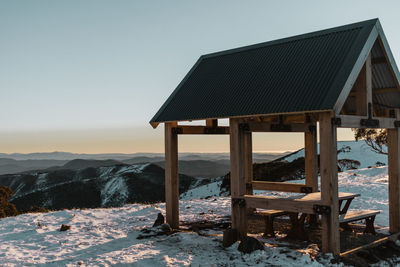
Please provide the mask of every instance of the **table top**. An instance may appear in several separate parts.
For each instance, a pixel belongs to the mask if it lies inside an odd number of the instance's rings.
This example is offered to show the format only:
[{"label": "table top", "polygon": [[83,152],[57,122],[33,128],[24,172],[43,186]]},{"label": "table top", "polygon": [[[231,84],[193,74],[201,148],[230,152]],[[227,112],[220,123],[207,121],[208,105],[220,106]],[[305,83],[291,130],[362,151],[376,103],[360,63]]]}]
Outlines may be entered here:
[{"label": "table top", "polygon": [[[300,201],[304,201],[317,202],[321,201],[321,192],[313,192],[315,193],[311,193],[304,195],[298,195],[286,197],[267,196],[255,195],[245,195],[244,197],[248,198],[263,199],[261,198],[268,199],[283,199]],[[338,195],[338,200],[344,200],[353,199],[356,197],[360,196],[360,194],[351,193],[343,192],[339,192]]]},{"label": "table top", "polygon": [[[298,200],[305,201],[320,201],[321,199],[321,192],[316,192],[314,193],[310,193],[299,198],[297,198]],[[338,200],[344,200],[353,199],[356,197],[360,196],[360,194],[351,193],[343,192],[339,192],[338,195]]]}]

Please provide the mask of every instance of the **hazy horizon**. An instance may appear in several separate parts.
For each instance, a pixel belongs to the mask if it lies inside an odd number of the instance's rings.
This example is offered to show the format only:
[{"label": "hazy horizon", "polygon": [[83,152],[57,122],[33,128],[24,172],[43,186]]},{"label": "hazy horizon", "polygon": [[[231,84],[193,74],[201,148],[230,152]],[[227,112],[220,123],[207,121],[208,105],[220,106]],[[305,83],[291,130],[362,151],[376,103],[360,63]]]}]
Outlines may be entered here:
[{"label": "hazy horizon", "polygon": [[[106,153],[162,153],[164,149],[163,126],[154,130],[148,123],[199,57],[204,54],[277,39],[379,17],[395,59],[400,61],[400,37],[398,33],[400,2],[396,1],[377,2],[368,0],[323,2],[315,0],[305,1],[254,1],[250,3],[239,1],[164,2],[152,1],[114,1],[96,0],[80,1],[22,0],[18,1],[1,1],[0,6],[0,32],[2,39],[0,71],[0,90],[2,94],[0,101],[0,153],[26,153],[50,151],[62,151],[91,154]],[[274,134],[254,134],[254,151],[293,151],[303,147],[303,134]],[[229,140],[227,136],[181,136],[179,144],[179,152],[198,153],[217,152],[224,153],[229,151]],[[339,129],[338,140],[353,140],[353,133],[348,129]]]}]

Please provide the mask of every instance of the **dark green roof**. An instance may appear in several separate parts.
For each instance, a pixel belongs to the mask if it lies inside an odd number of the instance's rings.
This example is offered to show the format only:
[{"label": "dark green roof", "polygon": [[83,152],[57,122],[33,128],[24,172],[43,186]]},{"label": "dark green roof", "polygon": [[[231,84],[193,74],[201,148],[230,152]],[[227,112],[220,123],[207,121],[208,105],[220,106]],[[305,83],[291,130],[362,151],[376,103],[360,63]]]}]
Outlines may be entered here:
[{"label": "dark green roof", "polygon": [[[378,19],[366,21],[330,29],[259,44],[201,56],[197,62],[160,109],[152,119],[150,123],[189,120],[219,118],[300,112],[308,112],[326,110],[335,110],[338,99],[346,97],[378,35],[383,35]],[[342,91],[347,87],[347,94]]]}]

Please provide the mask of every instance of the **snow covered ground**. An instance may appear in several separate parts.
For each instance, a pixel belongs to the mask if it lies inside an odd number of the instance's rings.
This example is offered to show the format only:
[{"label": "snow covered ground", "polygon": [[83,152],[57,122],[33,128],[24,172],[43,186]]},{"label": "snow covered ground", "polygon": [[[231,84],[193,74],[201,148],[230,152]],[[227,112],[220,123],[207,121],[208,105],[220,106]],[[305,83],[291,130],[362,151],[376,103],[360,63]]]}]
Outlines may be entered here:
[{"label": "snow covered ground", "polygon": [[[201,234],[182,232],[167,236],[160,236],[147,239],[137,239],[141,229],[152,226],[159,212],[164,213],[165,205],[161,203],[152,205],[129,204],[119,208],[72,210],[66,210],[47,213],[26,214],[15,217],[0,219],[0,266],[138,266],[266,266],[270,265],[281,266],[323,266],[330,265],[331,256],[312,261],[307,253],[303,251],[273,246],[273,241],[262,239],[266,244],[266,249],[247,255],[241,254],[237,249],[238,243],[229,248],[222,248],[222,233],[218,231],[208,231]],[[376,154],[372,157],[365,144],[352,142],[351,149],[339,154],[339,158],[348,158],[360,161],[362,169],[339,172],[339,191],[362,194],[351,203],[352,209],[376,209],[381,211],[376,220],[376,225],[388,227],[388,179],[386,166],[369,168],[378,161],[386,163],[386,156]],[[230,215],[230,197],[219,197],[219,190],[222,180],[217,178],[215,182],[192,189],[181,196],[180,207],[180,221],[223,220]],[[71,225],[71,229],[64,232],[59,231],[61,224]],[[266,193],[258,190],[255,194],[278,195],[285,195],[288,193]],[[292,160],[301,155],[301,151],[292,155],[287,160]],[[349,145],[347,142],[339,142],[338,148]]]},{"label": "snow covered ground", "polygon": [[[0,220],[0,266],[108,266],[112,265],[145,266],[257,266],[275,265],[296,266],[302,265],[323,266],[320,262],[312,261],[308,255],[296,250],[289,251],[269,245],[265,251],[259,251],[249,255],[242,255],[237,249],[237,244],[226,249],[221,246],[222,237],[220,232],[210,232],[215,236],[201,236],[195,233],[178,233],[168,236],[160,236],[147,239],[136,239],[143,227],[150,227],[159,212],[164,212],[165,204],[153,205],[140,205],[130,204],[120,208],[76,210],[68,210],[37,214],[26,214]],[[205,200],[181,201],[181,220],[188,221],[196,221],[211,216],[216,220],[230,214],[230,200],[226,198]],[[71,230],[64,232],[58,231],[62,223],[72,226]],[[330,262],[328,257],[325,263]],[[203,211],[207,215],[201,215]]]},{"label": "snow covered ground", "polygon": [[[151,227],[159,212],[164,213],[165,205],[161,203],[154,205],[130,204],[120,208],[73,210],[67,210],[37,214],[26,214],[0,220],[0,254],[1,266],[41,265],[52,266],[98,266],[121,265],[146,266],[228,266],[258,266],[273,265],[298,266],[302,265],[319,266],[329,264],[329,257],[324,260],[312,261],[308,255],[303,252],[266,244],[266,250],[256,252],[250,255],[243,255],[237,251],[237,244],[226,249],[221,246],[222,237],[221,232],[208,232],[214,236],[201,236],[195,233],[179,233],[168,236],[161,236],[148,239],[136,239],[143,227]],[[341,191],[360,193],[361,197],[355,199],[351,206],[353,208],[381,209],[381,214],[377,216],[376,223],[382,226],[388,226],[387,195],[387,167],[379,167],[339,173]],[[188,200],[190,193],[180,203],[181,221],[196,221],[206,219],[221,220],[230,214],[230,198],[222,197]],[[207,196],[209,192],[217,192],[218,182],[206,186],[200,187],[191,194],[196,197]],[[58,231],[62,223],[72,226],[71,230],[64,232]]]}]

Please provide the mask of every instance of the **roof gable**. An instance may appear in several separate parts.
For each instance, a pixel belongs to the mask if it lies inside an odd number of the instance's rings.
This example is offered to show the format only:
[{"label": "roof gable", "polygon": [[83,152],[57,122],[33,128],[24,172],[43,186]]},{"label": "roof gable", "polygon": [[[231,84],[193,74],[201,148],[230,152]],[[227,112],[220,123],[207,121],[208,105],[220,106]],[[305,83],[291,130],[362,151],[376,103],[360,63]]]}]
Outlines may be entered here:
[{"label": "roof gable", "polygon": [[[202,56],[153,118],[150,123],[155,124],[160,122],[203,119],[209,119],[297,112],[329,110],[340,110],[352,87],[362,66],[378,35],[383,37],[385,43],[385,39],[378,20],[374,19],[367,21],[264,43]],[[385,49],[391,53],[386,41]],[[393,59],[394,68],[398,71]]]}]

